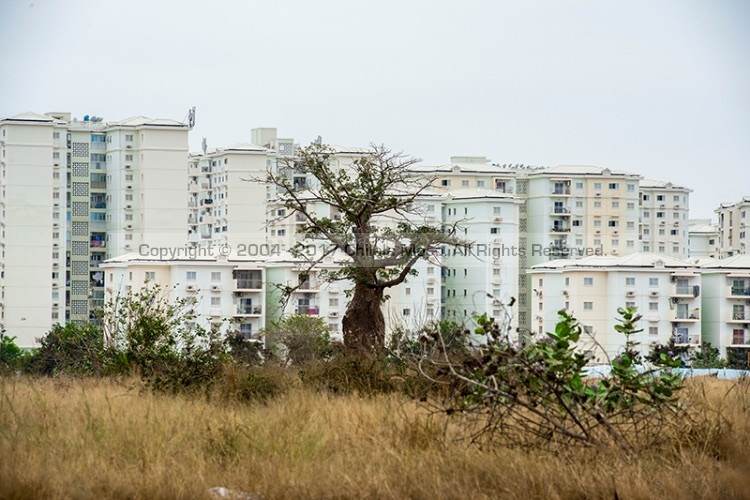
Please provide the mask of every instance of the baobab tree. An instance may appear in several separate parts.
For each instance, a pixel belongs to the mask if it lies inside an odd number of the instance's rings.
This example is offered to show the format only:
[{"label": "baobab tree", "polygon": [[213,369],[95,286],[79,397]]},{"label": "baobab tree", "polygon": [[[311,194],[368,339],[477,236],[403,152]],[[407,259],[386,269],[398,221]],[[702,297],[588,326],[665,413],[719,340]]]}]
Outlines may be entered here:
[{"label": "baobab tree", "polygon": [[[353,283],[351,298],[342,321],[344,342],[348,348],[375,353],[384,346],[385,320],[381,307],[387,289],[399,285],[416,272],[413,268],[418,261],[440,253],[441,247],[468,245],[456,236],[455,226],[427,225],[419,200],[427,195],[434,180],[409,169],[420,160],[375,145],[359,155],[347,166],[331,166],[335,151],[327,146],[315,143],[299,149],[294,159],[268,170],[265,182],[277,186],[278,203],[283,203],[287,210],[284,217],[300,217],[304,222],[298,229],[308,240],[326,243],[315,245],[315,255],[311,257],[308,244],[299,243],[290,251],[297,257],[305,260],[306,272],[311,271],[328,256],[345,255],[337,269],[320,273],[327,281],[348,280]],[[318,216],[314,209],[315,203],[326,203],[341,215],[335,218]],[[293,179],[302,175],[307,179],[303,187]]]}]

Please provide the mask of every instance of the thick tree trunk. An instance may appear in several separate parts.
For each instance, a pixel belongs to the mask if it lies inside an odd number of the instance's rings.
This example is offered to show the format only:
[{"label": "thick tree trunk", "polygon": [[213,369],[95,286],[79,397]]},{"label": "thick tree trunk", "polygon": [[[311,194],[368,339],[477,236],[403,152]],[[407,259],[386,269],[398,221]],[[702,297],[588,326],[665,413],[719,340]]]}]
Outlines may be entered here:
[{"label": "thick tree trunk", "polygon": [[384,292],[382,288],[373,288],[363,284],[356,284],[353,295],[342,321],[344,343],[347,348],[352,350],[370,353],[380,352],[384,348],[385,322],[381,307]]}]

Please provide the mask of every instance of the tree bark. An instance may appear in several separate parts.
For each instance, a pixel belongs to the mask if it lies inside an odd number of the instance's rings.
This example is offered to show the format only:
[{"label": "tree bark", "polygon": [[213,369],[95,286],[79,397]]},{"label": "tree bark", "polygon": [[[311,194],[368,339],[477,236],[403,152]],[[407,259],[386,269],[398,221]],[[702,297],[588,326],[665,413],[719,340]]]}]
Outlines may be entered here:
[{"label": "tree bark", "polygon": [[381,287],[371,287],[360,283],[356,283],[353,295],[342,321],[344,344],[350,350],[373,354],[379,352],[384,348],[385,322],[381,307],[384,292]]}]

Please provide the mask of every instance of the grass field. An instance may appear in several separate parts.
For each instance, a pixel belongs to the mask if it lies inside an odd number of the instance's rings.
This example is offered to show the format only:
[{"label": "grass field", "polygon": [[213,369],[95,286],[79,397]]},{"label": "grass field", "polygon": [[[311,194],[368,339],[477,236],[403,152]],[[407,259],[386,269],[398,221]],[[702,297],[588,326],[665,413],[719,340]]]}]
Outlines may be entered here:
[{"label": "grass field", "polygon": [[210,498],[209,489],[218,486],[255,494],[260,498],[475,498],[560,498],[645,498],[750,498],[750,383],[708,379],[692,381],[686,392],[686,402],[700,418],[699,424],[678,430],[672,445],[642,453],[636,460],[612,452],[576,449],[560,454],[503,449],[481,450],[454,439],[458,428],[444,417],[430,417],[417,404],[398,394],[362,398],[355,396],[331,396],[296,387],[265,405],[231,403],[199,397],[158,395],[143,389],[139,382],[91,379],[36,379],[24,377],[0,377],[0,498]]}]

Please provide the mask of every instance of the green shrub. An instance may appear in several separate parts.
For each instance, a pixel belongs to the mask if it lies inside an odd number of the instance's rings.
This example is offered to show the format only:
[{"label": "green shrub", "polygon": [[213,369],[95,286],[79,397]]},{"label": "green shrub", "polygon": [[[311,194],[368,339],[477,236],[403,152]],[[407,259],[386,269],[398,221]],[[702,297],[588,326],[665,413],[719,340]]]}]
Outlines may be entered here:
[{"label": "green shrub", "polygon": [[106,373],[109,363],[110,357],[104,347],[104,338],[102,329],[97,325],[90,323],[79,324],[69,323],[65,325],[56,324],[43,338],[39,339],[40,347],[31,354],[26,364],[27,370],[32,373],[49,376],[65,375],[80,376],[99,376]]},{"label": "green shrub", "polygon": [[23,355],[23,351],[15,344],[16,337],[12,337],[7,335],[2,335],[0,338],[0,373],[7,372],[12,372],[20,368]]}]

